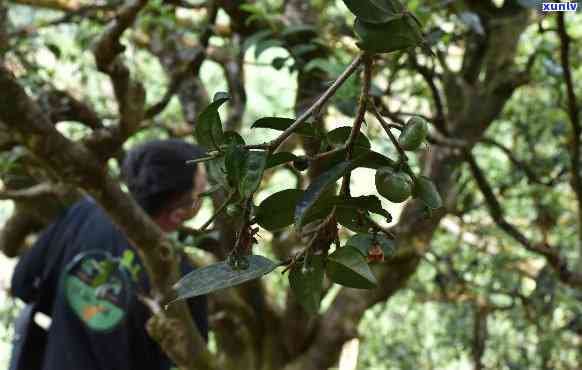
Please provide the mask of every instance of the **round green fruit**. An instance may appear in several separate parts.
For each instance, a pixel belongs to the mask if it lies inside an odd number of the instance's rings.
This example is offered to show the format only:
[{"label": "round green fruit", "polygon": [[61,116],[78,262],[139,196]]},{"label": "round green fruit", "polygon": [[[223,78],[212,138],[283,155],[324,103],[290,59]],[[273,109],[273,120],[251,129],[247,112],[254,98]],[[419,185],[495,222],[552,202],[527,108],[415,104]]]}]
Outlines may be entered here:
[{"label": "round green fruit", "polygon": [[416,180],[414,188],[415,196],[420,199],[431,209],[437,209],[443,207],[443,201],[435,185],[431,179],[427,177],[423,176],[419,176]]},{"label": "round green fruit", "polygon": [[413,182],[411,178],[408,174],[401,172],[394,172],[393,168],[385,167],[377,170],[375,177],[375,181],[376,187],[380,195],[381,195],[390,201],[396,203],[400,203],[409,198],[412,192]]},{"label": "round green fruit", "polygon": [[242,207],[236,204],[231,204],[227,206],[226,211],[227,215],[231,217],[235,217],[239,216],[242,212]]},{"label": "round green fruit", "polygon": [[428,122],[424,119],[418,116],[414,116],[409,119],[401,133],[398,140],[399,144],[401,148],[408,151],[412,151],[417,150],[426,139],[428,132]]},{"label": "round green fruit", "polygon": [[296,170],[301,171],[305,171],[309,166],[309,161],[306,157],[302,156],[303,157],[298,157],[297,159],[293,161],[293,165]]}]

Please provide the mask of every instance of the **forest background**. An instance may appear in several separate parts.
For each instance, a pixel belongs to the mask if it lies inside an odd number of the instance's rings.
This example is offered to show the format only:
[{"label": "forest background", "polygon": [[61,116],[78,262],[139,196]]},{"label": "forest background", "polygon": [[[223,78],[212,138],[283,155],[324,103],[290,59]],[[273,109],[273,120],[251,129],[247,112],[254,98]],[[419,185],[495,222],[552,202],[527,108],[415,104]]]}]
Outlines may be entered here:
[{"label": "forest background", "polygon": [[[210,355],[220,364],[235,364],[244,369],[298,369],[335,367],[347,343],[358,343],[358,369],[576,369],[582,362],[582,197],[581,141],[582,17],[579,13],[540,14],[537,0],[406,1],[405,6],[422,23],[423,45],[374,56],[368,93],[370,102],[361,131],[371,142],[371,149],[396,160],[401,154],[377,122],[374,110],[397,127],[416,114],[431,122],[428,144],[407,156],[410,168],[434,180],[445,206],[430,212],[415,199],[398,205],[379,198],[394,220],[372,214],[375,223],[395,234],[393,250],[372,267],[379,285],[373,290],[355,290],[324,282],[322,302],[315,315],[308,313],[290,289],[287,275],[277,270],[250,284],[211,295],[211,328]],[[119,160],[128,147],[153,138],[181,137],[192,141],[197,119],[218,92],[228,92],[231,98],[220,111],[224,129],[239,132],[249,144],[277,139],[279,132],[250,126],[262,117],[299,117],[361,53],[353,30],[354,14],[341,0],[165,1],[8,0],[0,4],[0,52],[3,64],[46,118],[64,137],[83,145],[107,165],[109,176],[117,181]],[[18,136],[8,114],[0,115],[0,171],[3,185],[0,197],[1,298],[0,367],[7,361],[14,317],[20,305],[6,295],[12,265],[38,232],[79,195],[80,188],[91,193],[107,187],[100,182],[66,181],[80,170],[73,165],[67,176],[54,169],[30,143]],[[227,195],[219,191],[206,199],[201,214],[174,238],[203,265],[225,259],[236,239],[231,216],[221,213],[213,226],[218,232],[202,239],[195,230],[211,217]],[[293,134],[283,145],[283,151],[312,158],[309,171],[301,172],[290,160],[264,175],[254,200],[257,205],[279,191],[293,187],[304,188],[323,171],[316,158],[322,138]],[[358,69],[317,113],[314,125],[324,133],[351,124],[360,112],[359,98],[367,77]],[[283,262],[306,246],[305,240],[289,230],[270,232],[261,227],[254,252]],[[137,12],[120,37],[123,70],[102,68],[94,45],[109,33],[133,5]],[[372,168],[356,168],[351,177],[351,196],[377,195]],[[7,78],[1,78],[0,110],[10,111]],[[342,244],[355,232],[342,227],[339,234]],[[23,115],[22,126],[30,124]]]}]

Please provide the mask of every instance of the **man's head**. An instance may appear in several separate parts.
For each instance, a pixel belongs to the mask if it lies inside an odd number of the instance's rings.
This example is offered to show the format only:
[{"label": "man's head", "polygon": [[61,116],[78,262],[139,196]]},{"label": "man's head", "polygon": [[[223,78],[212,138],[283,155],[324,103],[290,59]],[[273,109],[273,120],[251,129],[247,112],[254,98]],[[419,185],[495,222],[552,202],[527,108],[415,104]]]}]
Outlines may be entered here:
[{"label": "man's head", "polygon": [[187,164],[186,161],[199,157],[204,154],[203,150],[196,146],[179,140],[172,139],[151,141],[131,149],[128,153],[122,165],[122,175],[131,193],[144,210],[153,218],[164,231],[173,231],[183,222],[193,217],[199,210],[201,203],[200,196],[206,185],[206,175],[202,164],[197,165]]}]

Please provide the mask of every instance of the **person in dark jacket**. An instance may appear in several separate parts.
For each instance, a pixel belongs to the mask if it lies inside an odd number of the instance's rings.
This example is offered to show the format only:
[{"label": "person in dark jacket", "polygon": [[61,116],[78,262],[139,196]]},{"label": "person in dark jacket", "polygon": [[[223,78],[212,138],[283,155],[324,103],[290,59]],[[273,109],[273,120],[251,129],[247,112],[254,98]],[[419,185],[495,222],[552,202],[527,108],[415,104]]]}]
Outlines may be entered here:
[{"label": "person in dark jacket", "polygon": [[[149,286],[147,276],[134,248],[119,229],[89,196],[72,206],[55,222],[44,231],[31,249],[21,257],[13,275],[11,289],[12,294],[27,303],[33,303],[36,310],[46,313],[51,319],[40,368],[26,370],[126,370],[139,369],[166,370],[173,366],[161,349],[147,334],[145,327],[151,314],[138,296],[148,294]],[[178,140],[149,141],[129,151],[122,167],[122,175],[129,191],[139,204],[165,232],[172,232],[198,212],[201,203],[200,196],[207,184],[203,165],[190,165],[185,162],[204,154],[198,147]],[[189,301],[193,318],[202,335],[207,339],[208,329],[206,296]],[[19,357],[35,356],[30,351],[42,351],[29,345]],[[182,261],[182,274],[187,273],[193,269]]]}]

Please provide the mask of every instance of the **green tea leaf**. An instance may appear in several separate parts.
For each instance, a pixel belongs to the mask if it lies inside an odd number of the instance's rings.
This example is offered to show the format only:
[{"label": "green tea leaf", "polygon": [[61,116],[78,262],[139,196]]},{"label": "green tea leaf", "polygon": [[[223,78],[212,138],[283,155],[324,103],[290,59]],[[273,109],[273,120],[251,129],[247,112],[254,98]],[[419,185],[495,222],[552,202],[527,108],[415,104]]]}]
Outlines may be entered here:
[{"label": "green tea leaf", "polygon": [[275,167],[285,163],[291,162],[296,160],[298,158],[293,153],[287,152],[280,152],[270,155],[268,158],[266,166],[267,169]]},{"label": "green tea leaf", "polygon": [[257,210],[256,218],[259,225],[265,229],[272,231],[279,230],[292,224],[296,205],[302,198],[304,194],[304,191],[299,189],[287,189],[276,193],[268,197],[262,201]]},{"label": "green tea leaf", "polygon": [[[353,160],[352,160],[354,167],[358,167],[374,169],[389,166],[396,166],[396,162],[386,157],[379,153],[370,150],[362,146],[355,146],[353,152]],[[343,149],[327,157],[324,163],[322,163],[324,169],[328,169],[344,161],[346,157],[346,150]]]},{"label": "green tea leaf", "polygon": [[[276,231],[293,224],[295,210],[297,205],[303,198],[305,191],[298,189],[287,189],[274,194],[263,200],[257,209],[257,223],[262,227],[270,231]],[[316,220],[323,219],[329,215],[334,205],[335,196],[329,194],[325,194],[319,198],[304,217],[304,223],[307,224]]]},{"label": "green tea leaf", "polygon": [[363,20],[367,22],[374,23],[386,23],[393,17],[395,13],[391,11],[384,7],[380,7],[373,2],[369,0],[343,0],[346,5],[352,13]]},{"label": "green tea leaf", "polygon": [[319,310],[322,294],[324,267],[322,256],[312,256],[307,259],[307,264],[296,265],[289,273],[289,280],[292,291],[296,296],[299,302],[307,312],[316,314]]},{"label": "green tea leaf", "polygon": [[357,249],[349,246],[345,246],[337,249],[334,253],[329,256],[326,267],[326,272],[329,278],[336,283],[348,287],[362,289],[371,289],[377,287],[377,281],[370,268],[361,254]]},{"label": "green tea leaf", "polygon": [[335,215],[338,223],[352,231],[357,232],[368,232],[373,225],[369,220],[369,213],[366,211],[361,211],[356,208],[349,207],[345,207],[337,206]]},{"label": "green tea leaf", "polygon": [[[344,145],[348,139],[350,135],[352,128],[351,126],[344,126],[335,129],[327,133],[327,139],[330,144],[339,145]],[[354,145],[360,147],[367,149],[371,149],[371,145],[369,140],[363,133],[359,132],[355,140]]]},{"label": "green tea leaf", "polygon": [[316,203],[334,183],[352,169],[352,163],[348,161],[345,161],[328,170],[313,180],[313,181],[306,190],[303,197],[297,206],[295,212],[295,226],[297,230],[300,230],[306,222],[306,215],[309,213]]},{"label": "green tea leaf", "polygon": [[245,174],[248,155],[248,151],[244,149],[241,145],[230,145],[225,151],[225,167],[229,183],[237,186],[242,179]]},{"label": "green tea leaf", "polygon": [[239,189],[240,195],[244,198],[251,196],[258,188],[262,179],[266,165],[268,156],[268,151],[261,150],[259,151],[248,151],[242,178],[239,184]]},{"label": "green tea leaf", "polygon": [[372,3],[378,7],[386,12],[390,12],[391,13],[396,14],[404,12],[405,9],[400,0],[368,0]]},{"label": "green tea leaf", "polygon": [[383,167],[396,167],[397,163],[393,160],[379,153],[372,151],[368,151],[360,150],[356,147],[354,151],[354,157],[353,162],[355,167],[360,167],[373,169],[377,169]]},{"label": "green tea leaf", "polygon": [[218,99],[209,105],[199,116],[195,126],[195,134],[197,141],[200,145],[210,149],[217,149],[220,144],[224,143],[224,136],[220,117],[218,110],[221,105],[229,99],[226,96],[217,94]]},{"label": "green tea leaf", "polygon": [[229,145],[245,145],[245,141],[240,134],[234,131],[225,131],[224,134],[224,144]]},{"label": "green tea leaf", "polygon": [[381,215],[388,219],[391,219],[391,216],[389,212],[382,208],[380,199],[376,196],[371,195],[369,196],[364,196],[348,198],[337,197],[334,204],[340,207],[358,209],[367,211]]},{"label": "green tea leaf", "polygon": [[[266,128],[281,131],[285,130],[292,125],[296,120],[288,118],[272,117],[265,117],[256,121],[250,128]],[[312,125],[308,123],[304,123],[297,128],[294,133],[306,136],[317,137],[316,132]]]},{"label": "green tea leaf", "polygon": [[360,47],[363,50],[375,53],[386,53],[405,49],[419,45],[424,40],[421,31],[416,22],[410,14],[400,14],[389,21],[381,24],[365,22],[363,19],[357,18],[354,26],[354,30],[361,40]]},{"label": "green tea leaf", "polygon": [[417,198],[421,199],[429,208],[433,209],[437,209],[443,207],[443,202],[441,197],[435,185],[432,180],[427,177],[423,176],[416,177],[414,192]]},{"label": "green tea leaf", "polygon": [[260,277],[274,270],[279,264],[262,256],[257,255],[245,256],[249,264],[247,268],[243,270],[234,271],[226,261],[222,261],[218,263],[194,270],[179,280],[173,287],[178,297],[173,302],[184,299],[207,294],[218,290],[235,286]]},{"label": "green tea leaf", "polygon": [[209,181],[212,186],[215,187],[229,189],[230,185],[227,178],[227,173],[225,165],[225,157],[220,157],[215,159],[205,162]]},{"label": "green tea leaf", "polygon": [[381,234],[374,234],[365,233],[361,234],[357,234],[353,236],[346,242],[346,246],[350,246],[356,249],[365,257],[367,256],[370,249],[376,245],[380,246],[385,256],[388,256],[393,254],[395,250],[395,244],[393,240],[388,239],[385,235]]}]

